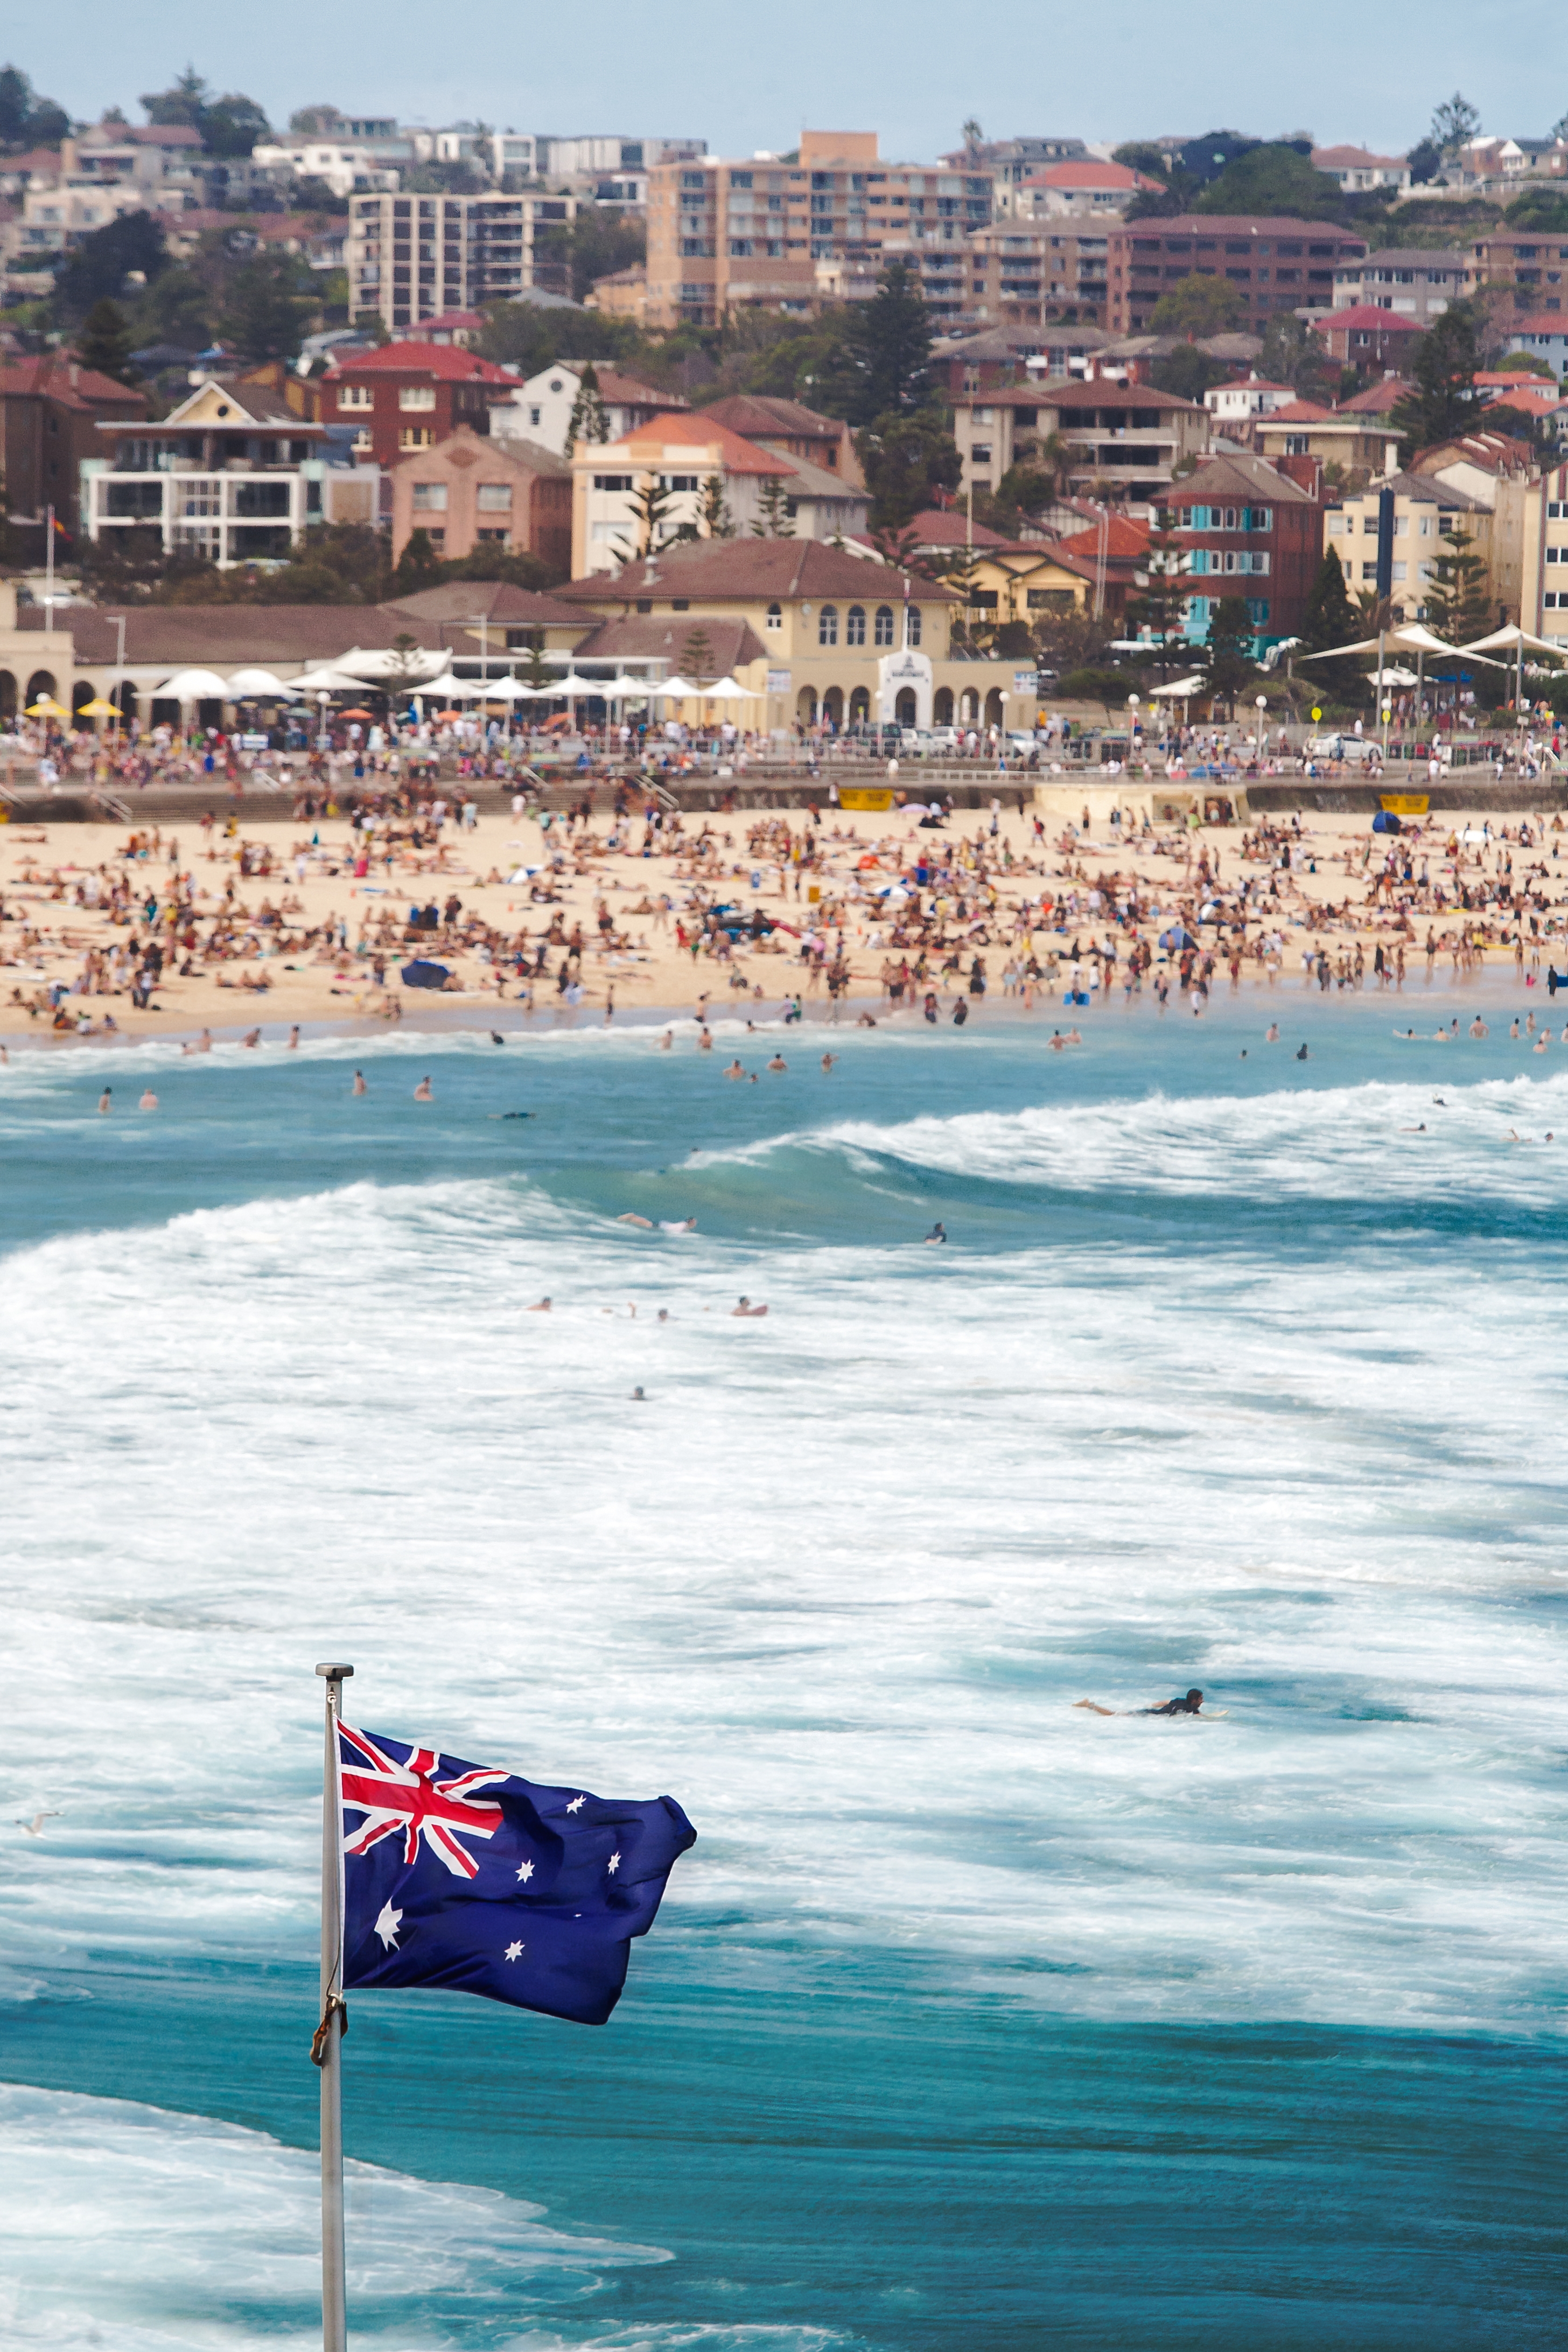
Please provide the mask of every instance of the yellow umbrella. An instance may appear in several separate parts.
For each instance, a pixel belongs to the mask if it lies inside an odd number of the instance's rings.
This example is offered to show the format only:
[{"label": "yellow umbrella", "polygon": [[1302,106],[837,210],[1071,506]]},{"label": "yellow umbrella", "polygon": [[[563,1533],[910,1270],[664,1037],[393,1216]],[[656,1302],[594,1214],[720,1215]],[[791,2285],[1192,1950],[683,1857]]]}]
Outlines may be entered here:
[{"label": "yellow umbrella", "polygon": [[117,706],[101,697],[97,697],[79,708],[77,717],[120,719],[121,715]]},{"label": "yellow umbrella", "polygon": [[50,717],[64,719],[71,715],[49,697],[46,695],[40,697],[33,705],[27,707],[25,715],[31,717]]}]

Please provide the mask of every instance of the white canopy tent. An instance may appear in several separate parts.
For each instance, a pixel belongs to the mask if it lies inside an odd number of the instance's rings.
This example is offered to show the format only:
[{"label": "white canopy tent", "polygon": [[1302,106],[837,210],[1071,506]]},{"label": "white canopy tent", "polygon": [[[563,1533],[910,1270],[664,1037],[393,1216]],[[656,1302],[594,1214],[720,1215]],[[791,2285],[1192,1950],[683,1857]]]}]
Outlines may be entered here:
[{"label": "white canopy tent", "polygon": [[234,699],[259,698],[300,698],[304,689],[296,682],[285,683],[266,668],[254,667],[240,669],[231,674],[226,682],[227,698]]},{"label": "white canopy tent", "polygon": [[229,682],[213,671],[198,667],[177,671],[165,678],[154,690],[154,698],[175,699],[183,705],[205,700],[227,700],[232,699]]},{"label": "white canopy tent", "polygon": [[1151,698],[1168,699],[1188,699],[1205,690],[1209,681],[1201,674],[1194,674],[1184,678],[1173,681],[1152,689]]},{"label": "white canopy tent", "polygon": [[363,650],[356,647],[338,657],[335,667],[362,683],[413,688],[440,675],[451,657],[446,649],[412,648],[402,651],[393,648]]}]

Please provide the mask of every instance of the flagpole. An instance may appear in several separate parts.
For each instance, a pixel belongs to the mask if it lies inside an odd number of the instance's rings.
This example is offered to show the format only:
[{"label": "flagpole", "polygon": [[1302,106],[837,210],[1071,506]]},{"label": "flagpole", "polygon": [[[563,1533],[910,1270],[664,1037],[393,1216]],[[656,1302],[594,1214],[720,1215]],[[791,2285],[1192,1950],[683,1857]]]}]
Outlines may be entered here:
[{"label": "flagpole", "polygon": [[354,1673],[352,1664],[318,1664],[315,1674],[325,1680],[322,1841],[321,1980],[321,2021],[312,2052],[321,2071],[321,2232],[323,2352],[347,2352],[342,2126],[341,2042],[344,2021],[341,1988],[342,1927],[341,1911],[342,1834],[341,1792],[336,1743],[343,1680]]}]

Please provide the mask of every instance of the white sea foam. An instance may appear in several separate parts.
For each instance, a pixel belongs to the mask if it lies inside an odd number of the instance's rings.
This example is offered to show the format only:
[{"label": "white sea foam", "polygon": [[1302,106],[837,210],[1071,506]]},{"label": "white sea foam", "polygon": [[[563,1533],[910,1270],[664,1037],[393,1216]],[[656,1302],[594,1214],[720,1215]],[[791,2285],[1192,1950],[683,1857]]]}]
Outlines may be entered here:
[{"label": "white sea foam", "polygon": [[[1412,1276],[1405,1261],[1048,1248],[956,1263],[881,1250],[651,1246],[524,1188],[469,1181],[197,1213],[151,1232],[58,1240],[8,1261],[6,1620],[12,1663],[7,1815],[58,1807],[37,1840],[12,1831],[0,1941],[24,1979],[61,1949],[307,1953],[312,1930],[316,1657],[352,1656],[361,1719],[611,1791],[678,1793],[702,1833],[673,1880],[656,1965],[783,1977],[804,1944],[826,1958],[893,1950],[937,1975],[1086,2012],[1532,2025],[1546,2017],[1568,1913],[1556,1769],[1560,1687],[1549,1598],[1560,1590],[1556,1300],[1522,1248]],[[963,1161],[1057,1153],[1049,1113],[1025,1113],[1000,1141],[985,1119],[836,1130],[830,1147]],[[1197,1679],[1231,1710],[1207,1727],[1098,1719],[1070,1703],[1141,1704]],[[1150,1168],[1166,1129],[1197,1154],[1199,1116],[1139,1106]],[[1270,1101],[1247,1114],[1309,1150],[1305,1113]],[[766,1288],[766,1323],[730,1320],[735,1292]]]}]

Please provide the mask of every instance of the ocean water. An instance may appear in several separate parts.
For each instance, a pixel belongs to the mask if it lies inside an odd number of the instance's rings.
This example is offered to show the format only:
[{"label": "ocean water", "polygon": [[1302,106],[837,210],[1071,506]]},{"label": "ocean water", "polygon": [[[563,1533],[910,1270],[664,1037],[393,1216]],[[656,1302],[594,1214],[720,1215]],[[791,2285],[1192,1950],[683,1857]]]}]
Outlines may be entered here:
[{"label": "ocean water", "polygon": [[[299,1051],[15,1053],[0,1076],[6,1726],[0,1916],[0,2342],[146,2352],[310,2341],[316,2316],[314,1997],[321,1656],[353,1658],[352,1718],[612,1793],[678,1795],[699,1830],[611,2024],[597,2033],[448,1995],[361,1995],[345,2050],[352,2330],[361,2347],[1012,2352],[1043,2345],[1544,2346],[1561,2341],[1564,2055],[1563,1282],[1568,1268],[1568,1046],[1458,1043],[1394,1038],[1471,1000],[1323,1001],[1287,989],[1188,1017],[1097,1006],[1081,1053],[1051,1054],[1048,1024],[784,1034],[788,1073],[726,1085],[730,1051],[758,1069],[780,1037],[721,1026],[712,1057],[650,1030],[310,1040]],[[1225,1714],[1199,1725],[1090,1716],[1075,1700],[1136,1709],[1194,1682]]]}]

